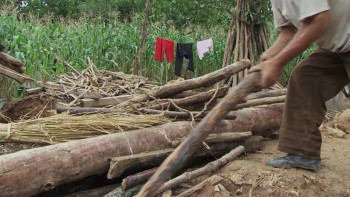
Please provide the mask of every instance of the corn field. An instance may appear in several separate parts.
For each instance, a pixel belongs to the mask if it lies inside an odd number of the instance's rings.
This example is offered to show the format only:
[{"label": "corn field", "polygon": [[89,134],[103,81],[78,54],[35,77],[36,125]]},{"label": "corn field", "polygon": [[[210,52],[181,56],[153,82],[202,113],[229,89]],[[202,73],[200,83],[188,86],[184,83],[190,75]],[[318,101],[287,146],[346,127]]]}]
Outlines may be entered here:
[{"label": "corn field", "polygon": [[[126,23],[117,20],[105,22],[105,20],[97,18],[89,19],[89,17],[79,19],[78,21],[72,21],[63,19],[54,22],[50,16],[39,19],[34,16],[30,16],[20,21],[15,13],[2,10],[0,18],[0,43],[6,47],[4,51],[19,59],[25,63],[27,69],[26,73],[37,80],[52,80],[55,76],[70,71],[64,66],[63,62],[68,62],[79,71],[87,67],[87,58],[89,57],[96,65],[100,69],[120,71],[130,74],[136,74],[135,56],[140,45],[141,37],[140,31],[143,17],[140,15],[135,15],[131,23]],[[220,68],[223,55],[226,38],[226,31],[222,28],[216,28],[206,29],[196,26],[191,26],[184,29],[176,29],[170,20],[165,23],[155,22],[150,24],[148,36],[142,60],[142,75],[159,84],[164,84],[166,79],[170,80],[175,79],[174,70],[174,63],[166,63],[166,57],[162,63],[158,62],[154,60],[154,50],[156,37],[158,36],[181,43],[191,42],[195,44],[196,42],[204,39],[213,38],[214,42],[214,52],[207,53],[203,59],[199,61],[194,48],[194,61],[195,69],[193,73],[187,70],[187,61],[185,60],[183,66],[183,78],[190,78],[202,75],[211,72]],[[16,90],[20,86],[12,81],[2,79],[1,86],[3,90],[1,93],[9,96],[20,96]],[[31,88],[35,84],[26,84]],[[166,72],[169,76],[164,76]]]}]

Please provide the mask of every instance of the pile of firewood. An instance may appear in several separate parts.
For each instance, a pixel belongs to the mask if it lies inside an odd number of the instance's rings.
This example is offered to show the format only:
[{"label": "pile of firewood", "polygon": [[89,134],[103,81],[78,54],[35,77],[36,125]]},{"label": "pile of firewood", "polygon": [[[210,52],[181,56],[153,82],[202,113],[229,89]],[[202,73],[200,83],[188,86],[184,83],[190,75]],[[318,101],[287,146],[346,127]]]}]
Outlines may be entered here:
[{"label": "pile of firewood", "polygon": [[[57,107],[57,113],[65,112],[75,116],[98,113],[110,113],[157,114],[172,118],[170,122],[151,127],[105,135],[16,152],[11,154],[0,156],[0,193],[4,196],[29,196],[51,191],[61,185],[74,182],[95,175],[107,174],[108,179],[125,178],[120,188],[116,185],[99,189],[95,189],[96,196],[102,196],[113,190],[108,196],[119,196],[136,194],[144,182],[154,173],[155,169],[193,129],[196,125],[221,98],[229,91],[230,87],[216,85],[221,81],[250,66],[250,61],[242,60],[217,71],[197,78],[170,83],[160,87],[148,84],[145,78],[113,72],[99,71],[90,61],[90,67],[81,72],[74,70],[71,76],[62,75],[54,82],[41,83],[40,92],[54,96],[69,101]],[[216,168],[204,167],[171,180],[159,190],[159,194],[173,192],[173,195],[189,188],[178,187],[180,184],[186,182],[187,178],[194,178],[214,171],[244,152],[250,152],[260,148],[263,136],[273,136],[279,127],[286,92],[285,88],[262,91],[248,95],[243,103],[236,106],[236,110],[229,113],[212,132],[206,139],[201,150],[197,151],[194,158],[213,157],[224,156],[209,165]],[[198,192],[205,186],[210,187],[222,181],[222,177],[215,176],[202,183],[201,187],[191,187],[189,191],[182,193],[183,197]],[[110,98],[127,95],[128,99],[116,100],[112,103],[96,104],[105,98]],[[133,176],[125,177],[125,174],[143,169],[150,169]],[[85,105],[84,99],[92,100],[93,105]],[[60,120],[57,124],[65,124],[65,120]],[[11,124],[9,130],[11,135]]]},{"label": "pile of firewood", "polygon": [[114,72],[103,70],[98,70],[94,64],[88,58],[89,67],[84,70],[79,72],[67,63],[64,64],[73,71],[70,75],[63,74],[57,77],[53,82],[49,81],[45,82],[39,81],[37,83],[40,87],[26,90],[27,95],[30,95],[40,93],[44,93],[48,95],[53,96],[64,102],[64,105],[69,107],[71,106],[92,107],[111,106],[123,101],[127,100],[138,94],[149,91],[151,89],[156,86],[148,82],[145,77],[130,75],[120,72]]}]

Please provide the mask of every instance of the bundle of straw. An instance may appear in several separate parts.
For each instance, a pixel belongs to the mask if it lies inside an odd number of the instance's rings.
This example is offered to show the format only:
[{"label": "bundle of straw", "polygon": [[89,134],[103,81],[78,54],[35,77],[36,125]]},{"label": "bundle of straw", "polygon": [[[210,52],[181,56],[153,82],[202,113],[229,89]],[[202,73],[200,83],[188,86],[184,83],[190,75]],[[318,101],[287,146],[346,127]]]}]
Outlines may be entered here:
[{"label": "bundle of straw", "polygon": [[148,127],[169,122],[168,119],[161,115],[139,115],[124,113],[95,114],[91,114],[80,116],[74,116],[63,113],[54,116],[32,120],[28,120],[17,123],[0,124],[0,142],[25,142],[44,143],[53,144],[82,139],[108,134],[126,131]]}]

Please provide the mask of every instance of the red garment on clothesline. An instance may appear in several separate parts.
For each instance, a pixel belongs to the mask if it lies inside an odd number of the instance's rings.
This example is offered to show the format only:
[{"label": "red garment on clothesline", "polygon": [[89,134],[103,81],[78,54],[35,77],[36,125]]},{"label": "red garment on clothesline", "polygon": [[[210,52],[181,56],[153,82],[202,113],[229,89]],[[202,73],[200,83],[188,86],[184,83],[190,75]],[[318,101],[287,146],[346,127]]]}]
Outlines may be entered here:
[{"label": "red garment on clothesline", "polygon": [[155,60],[162,62],[163,60],[163,56],[164,52],[165,52],[167,59],[167,60],[169,63],[174,61],[174,42],[169,40],[167,40],[163,38],[157,37],[156,41],[155,52]]}]

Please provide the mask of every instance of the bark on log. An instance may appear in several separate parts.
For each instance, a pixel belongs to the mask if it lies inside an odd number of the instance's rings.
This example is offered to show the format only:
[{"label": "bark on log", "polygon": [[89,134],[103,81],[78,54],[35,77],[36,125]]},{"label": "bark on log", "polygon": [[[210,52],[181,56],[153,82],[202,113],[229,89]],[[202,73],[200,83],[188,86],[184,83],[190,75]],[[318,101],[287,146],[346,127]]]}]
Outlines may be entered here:
[{"label": "bark on log", "polygon": [[203,141],[209,134],[220,122],[224,118],[227,113],[239,103],[250,93],[254,92],[260,88],[260,84],[261,72],[253,72],[246,77],[243,81],[225,96],[222,101],[211,110],[207,116],[203,119],[190,134],[175,150],[162,164],[157,171],[152,177],[144,186],[138,195],[138,197],[149,197],[153,196],[166,180],[176,173],[195,152]]},{"label": "bark on log", "polygon": [[[192,96],[180,99],[172,99],[173,104],[174,103],[178,106],[185,106],[194,104],[208,101],[213,98],[214,94],[215,96],[215,98],[223,97],[229,89],[229,87],[222,87],[217,90],[215,89],[210,90],[206,92],[200,93],[197,94]],[[167,102],[154,104],[147,107],[150,109],[154,109],[156,110],[165,109],[173,109],[175,106],[169,101]],[[216,92],[216,96],[215,94]]]},{"label": "bark on log", "polygon": [[218,184],[224,180],[225,179],[217,175],[213,175],[215,176],[210,177],[204,181],[200,183],[192,188],[184,192],[177,196],[175,197],[189,197],[200,196],[198,197],[211,196],[214,192],[214,186]]},{"label": "bark on log", "polygon": [[21,74],[4,66],[0,65],[0,74],[1,74],[5,76],[13,79],[22,84],[23,83],[26,81],[35,81],[34,79],[30,78],[30,77],[23,74]]},{"label": "bark on log", "polygon": [[246,100],[250,100],[263,98],[270,97],[276,97],[286,95],[287,91],[287,89],[279,89],[275,90],[265,90],[250,94],[246,97]]},{"label": "bark on log", "polygon": [[119,107],[123,107],[127,106],[131,102],[142,102],[146,101],[150,98],[163,98],[171,96],[187,90],[195,89],[201,87],[207,87],[216,83],[250,66],[250,60],[242,60],[226,67],[216,71],[197,78],[176,82],[176,83],[163,86],[147,95],[148,94],[141,95],[120,104]]},{"label": "bark on log", "polygon": [[[150,128],[102,136],[38,148],[22,151],[16,153],[0,156],[0,192],[2,196],[26,196],[35,195],[52,189],[56,186],[82,179],[89,176],[106,173],[109,168],[109,159],[113,157],[136,154],[146,152],[165,149],[173,146],[172,142],[184,137],[191,131],[191,123],[186,121],[174,122]],[[237,119],[232,121],[226,120],[222,121],[213,131],[213,133],[220,133],[230,131],[247,131],[251,130],[254,133],[271,133],[271,128],[278,128],[280,124],[283,105],[274,105],[263,108],[253,108],[245,109],[232,113],[237,116]],[[27,183],[30,179],[30,184]]]},{"label": "bark on log", "polygon": [[153,168],[148,170],[147,170],[127,177],[122,180],[122,186],[123,190],[126,190],[132,187],[140,184],[145,182],[154,174],[157,169],[158,168]]},{"label": "bark on log", "polygon": [[245,152],[245,150],[244,146],[239,146],[228,153],[219,159],[209,163],[203,167],[200,168],[190,172],[187,172],[165,183],[158,191],[158,193],[161,193],[165,191],[173,188],[187,181],[198,177],[218,170],[223,166],[230,162]]}]

